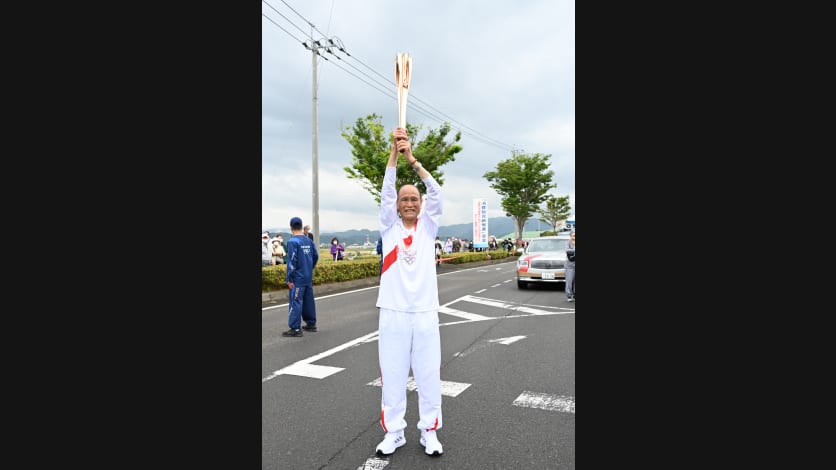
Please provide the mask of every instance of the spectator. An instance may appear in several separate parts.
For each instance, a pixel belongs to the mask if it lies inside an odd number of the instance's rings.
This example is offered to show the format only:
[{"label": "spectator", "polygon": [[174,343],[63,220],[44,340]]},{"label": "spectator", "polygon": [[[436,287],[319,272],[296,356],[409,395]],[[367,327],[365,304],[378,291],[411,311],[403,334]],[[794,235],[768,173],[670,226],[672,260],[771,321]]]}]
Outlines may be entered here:
[{"label": "spectator", "polygon": [[273,265],[283,264],[285,263],[284,258],[286,254],[283,244],[283,239],[281,234],[276,235],[278,236],[271,240],[273,260]]},{"label": "spectator", "polygon": [[568,301],[572,303],[575,299],[575,231],[573,230],[570,234],[569,240],[567,244],[567,261],[565,265],[565,293]]},{"label": "spectator", "polygon": [[376,252],[380,257],[380,268],[379,273],[382,273],[383,258],[382,253],[382,238],[379,238],[376,245]]},{"label": "spectator", "polygon": [[314,241],[314,235],[310,232],[311,229],[309,225],[305,225],[304,228],[304,235],[308,237],[311,241]]},{"label": "spectator", "polygon": [[[313,293],[313,271],[319,259],[318,251],[309,238],[302,233],[302,220],[298,217],[293,217],[290,221],[291,231],[293,235],[288,242],[287,257],[286,282],[289,289],[289,304],[288,323],[289,329],[281,334],[286,337],[303,337],[302,331],[317,332],[316,310]],[[301,326],[302,319],[306,325]]]},{"label": "spectator", "polygon": [[488,250],[490,251],[497,250],[498,248],[498,243],[495,237],[491,235],[489,238],[488,246]]},{"label": "spectator", "polygon": [[331,243],[330,252],[334,261],[343,260],[345,248],[343,244],[340,243],[337,237],[332,237]]},{"label": "spectator", "polygon": [[262,267],[267,266],[273,266],[273,260],[272,249],[270,245],[270,234],[268,231],[264,231],[261,238],[262,244],[262,252],[261,257],[262,263]]},{"label": "spectator", "polygon": [[436,266],[440,265],[441,261],[440,260],[442,256],[443,248],[443,246],[438,236],[436,236],[435,239],[435,252]]}]

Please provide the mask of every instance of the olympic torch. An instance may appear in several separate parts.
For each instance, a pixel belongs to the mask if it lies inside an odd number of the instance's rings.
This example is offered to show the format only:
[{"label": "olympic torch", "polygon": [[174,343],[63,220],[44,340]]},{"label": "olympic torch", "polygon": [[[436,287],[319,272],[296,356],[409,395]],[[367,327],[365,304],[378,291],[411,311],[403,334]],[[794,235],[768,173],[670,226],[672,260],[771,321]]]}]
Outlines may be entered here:
[{"label": "olympic torch", "polygon": [[408,53],[398,53],[396,57],[395,70],[395,81],[397,92],[399,110],[398,113],[398,127],[406,129],[406,110],[409,87],[411,76],[412,60]]}]

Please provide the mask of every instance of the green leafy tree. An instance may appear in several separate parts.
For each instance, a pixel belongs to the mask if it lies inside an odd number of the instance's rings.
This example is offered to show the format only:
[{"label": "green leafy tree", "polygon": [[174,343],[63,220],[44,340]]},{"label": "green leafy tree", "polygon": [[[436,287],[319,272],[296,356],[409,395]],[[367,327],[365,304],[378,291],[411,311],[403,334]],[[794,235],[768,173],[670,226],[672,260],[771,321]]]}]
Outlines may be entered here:
[{"label": "green leafy tree", "polygon": [[556,233],[558,225],[566,221],[571,212],[570,199],[569,195],[558,197],[551,195],[546,201],[545,207],[539,210],[541,217],[539,221],[549,224],[553,227],[552,231]]},{"label": "green leafy tree", "polygon": [[549,161],[552,155],[539,153],[527,154],[514,151],[510,159],[499,162],[495,171],[487,172],[482,176],[492,183],[490,187],[502,196],[501,204],[507,215],[515,219],[517,227],[518,239],[522,237],[524,224],[535,212],[539,212],[539,205],[546,200],[548,191],[557,185],[551,182],[554,172],[549,169]]},{"label": "green leafy tree", "polygon": [[[374,113],[357,119],[353,127],[347,125],[341,134],[351,146],[352,164],[344,169],[350,179],[356,179],[374,198],[379,206],[381,202],[380,192],[391,147],[391,132],[387,132],[381,122],[382,117]],[[407,123],[407,129],[415,158],[419,160],[424,168],[432,175],[439,185],[443,185],[444,173],[439,169],[444,165],[455,160],[455,154],[462,150],[462,146],[457,143],[461,138],[461,132],[450,135],[452,129],[449,123],[443,123],[439,129],[430,129],[424,140],[416,141],[422,126],[414,126]],[[418,174],[410,169],[405,159],[399,157],[396,184],[397,189],[404,184],[415,184],[423,194],[427,192]],[[448,136],[453,141],[447,142]]]}]

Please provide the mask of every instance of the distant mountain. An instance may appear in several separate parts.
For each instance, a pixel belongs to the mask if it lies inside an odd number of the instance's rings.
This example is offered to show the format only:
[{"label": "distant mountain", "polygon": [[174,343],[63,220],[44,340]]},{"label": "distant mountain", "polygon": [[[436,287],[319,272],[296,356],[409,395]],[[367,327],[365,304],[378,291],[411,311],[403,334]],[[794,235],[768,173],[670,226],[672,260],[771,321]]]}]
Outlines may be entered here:
[{"label": "distant mountain", "polygon": [[[320,232],[320,244],[328,245],[331,239],[335,236],[343,243],[347,245],[361,245],[368,241],[373,246],[379,237],[379,230],[351,230],[340,232]],[[516,223],[511,217],[495,217],[488,219],[488,233],[500,239],[516,232]],[[472,222],[439,227],[438,236],[443,240],[449,237],[461,238],[471,240],[473,236]],[[534,218],[530,218],[524,226],[524,232],[537,231],[546,231],[552,228]],[[290,232],[289,228],[281,229],[272,228],[267,229],[272,235],[281,232],[285,239],[289,238]]]}]

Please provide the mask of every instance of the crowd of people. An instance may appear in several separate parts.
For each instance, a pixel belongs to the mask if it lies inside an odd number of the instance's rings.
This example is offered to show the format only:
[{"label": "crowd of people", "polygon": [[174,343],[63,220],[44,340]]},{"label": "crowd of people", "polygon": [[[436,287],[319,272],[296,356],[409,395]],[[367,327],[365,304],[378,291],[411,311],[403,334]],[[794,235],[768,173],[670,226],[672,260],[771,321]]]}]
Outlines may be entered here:
[{"label": "crowd of people", "polygon": [[[489,237],[487,248],[475,248],[472,242],[467,239],[450,236],[444,242],[436,235],[434,245],[435,258],[437,263],[446,255],[459,252],[469,252],[492,251],[500,249],[510,252],[517,248],[525,248],[528,244],[523,240],[513,241],[509,236],[500,242],[493,236]],[[272,234],[265,230],[262,234],[262,266],[273,266],[287,263],[287,246],[282,233]],[[346,254],[346,246],[336,236],[331,239],[330,248],[331,261],[340,261],[354,258]],[[379,238],[375,247],[375,252],[380,258],[380,264],[382,269],[383,260],[381,244],[381,239]],[[313,242],[314,238],[309,225],[305,225],[301,234]]]}]

